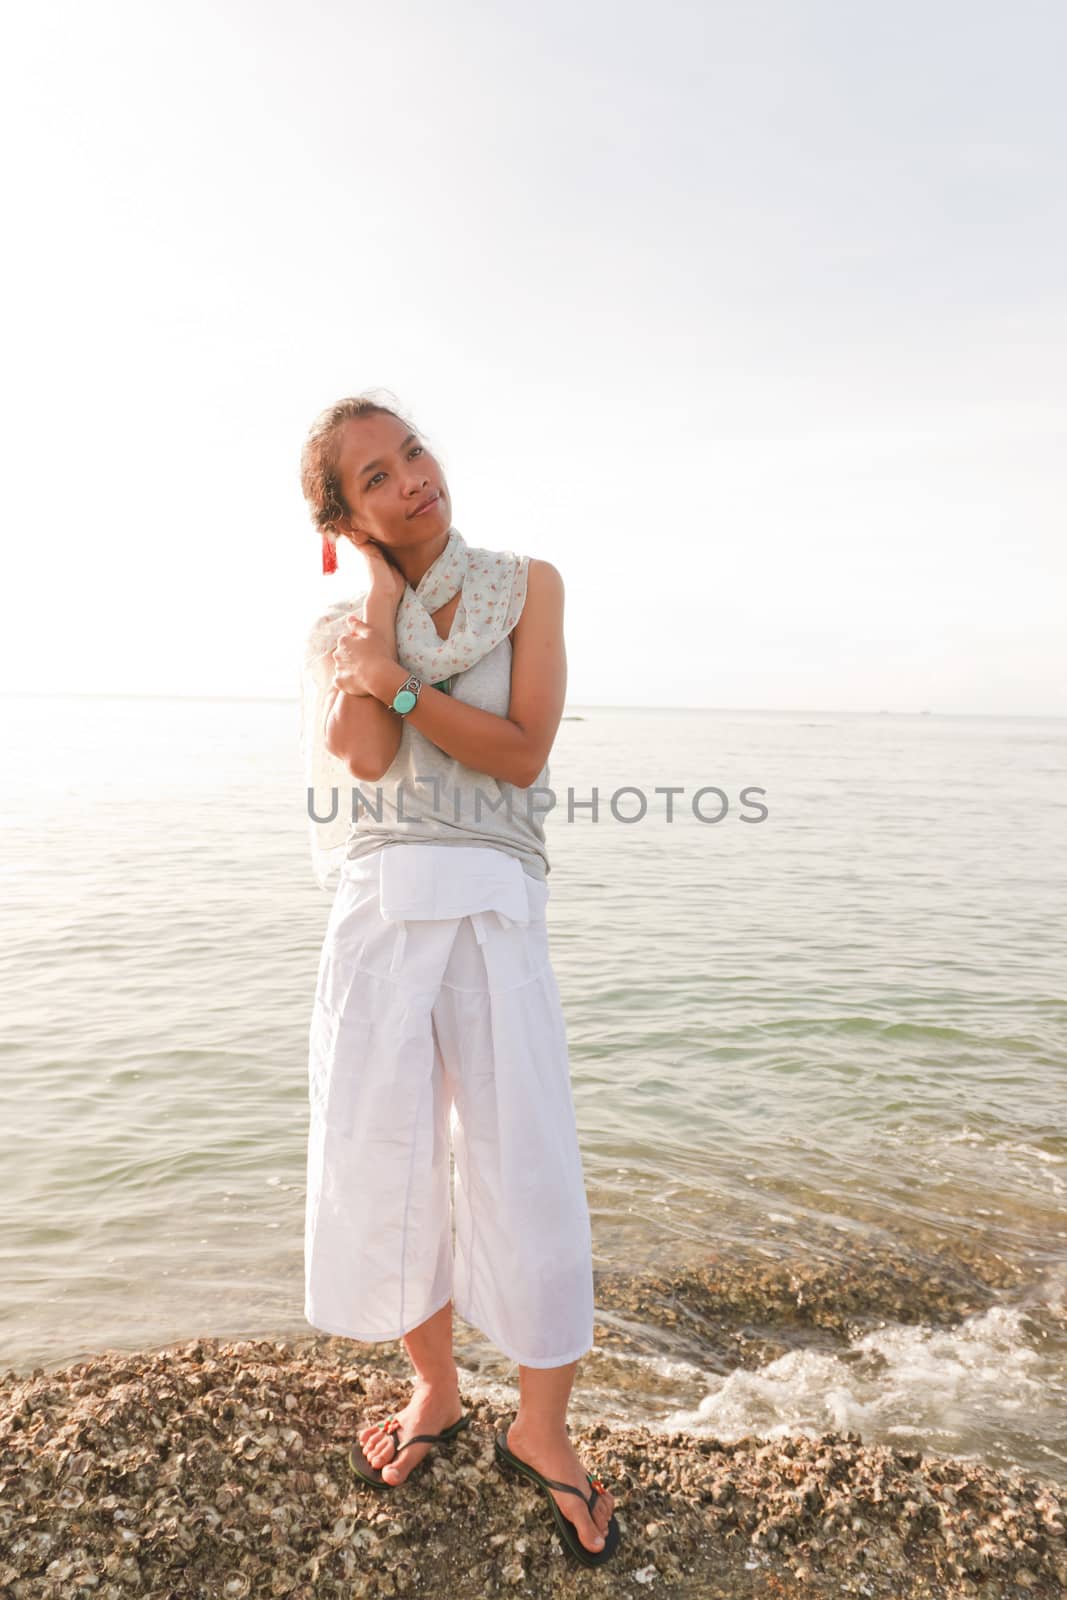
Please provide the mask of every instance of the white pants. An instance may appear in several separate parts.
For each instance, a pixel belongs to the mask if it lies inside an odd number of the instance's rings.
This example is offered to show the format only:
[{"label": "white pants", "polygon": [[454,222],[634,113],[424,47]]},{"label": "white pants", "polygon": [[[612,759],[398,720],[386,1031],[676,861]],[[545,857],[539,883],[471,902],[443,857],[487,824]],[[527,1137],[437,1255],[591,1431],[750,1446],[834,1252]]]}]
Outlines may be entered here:
[{"label": "white pants", "polygon": [[[517,858],[489,847],[394,843],[343,865],[322,948],[309,1042],[309,1131],[305,1241],[305,1318],[323,1331],[371,1342],[398,1339],[453,1299],[455,1311],[513,1361],[535,1368],[574,1362],[594,1345],[591,1231],[571,1088],[565,1024],[544,919],[549,885],[526,874]],[[449,1173],[449,1128],[455,1157],[455,1249],[453,1255]]]}]

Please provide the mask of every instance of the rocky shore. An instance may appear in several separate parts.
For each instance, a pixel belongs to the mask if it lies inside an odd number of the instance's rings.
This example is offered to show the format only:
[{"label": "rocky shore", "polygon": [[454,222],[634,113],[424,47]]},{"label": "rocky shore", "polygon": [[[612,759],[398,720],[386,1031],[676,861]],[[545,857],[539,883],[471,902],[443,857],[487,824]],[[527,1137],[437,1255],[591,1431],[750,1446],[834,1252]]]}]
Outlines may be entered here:
[{"label": "rocky shore", "polygon": [[863,1445],[856,1434],[731,1442],[598,1424],[570,1428],[580,1455],[615,1493],[623,1545],[603,1570],[582,1569],[561,1549],[544,1494],[496,1468],[492,1432],[514,1414],[463,1386],[473,1424],[445,1451],[433,1451],[395,1491],[361,1486],[347,1468],[347,1449],[363,1419],[382,1419],[407,1402],[406,1358],[365,1360],[368,1347],[317,1335],[294,1342],[200,1340],[146,1353],[111,1352],[54,1372],[6,1373],[0,1381],[0,1595],[5,1600],[188,1596],[203,1600],[345,1600],[358,1596],[565,1596],[591,1593],[707,1597],[889,1597],[898,1600],[976,1595],[981,1600],[1051,1600],[1067,1591],[1062,1490],[966,1461]]}]

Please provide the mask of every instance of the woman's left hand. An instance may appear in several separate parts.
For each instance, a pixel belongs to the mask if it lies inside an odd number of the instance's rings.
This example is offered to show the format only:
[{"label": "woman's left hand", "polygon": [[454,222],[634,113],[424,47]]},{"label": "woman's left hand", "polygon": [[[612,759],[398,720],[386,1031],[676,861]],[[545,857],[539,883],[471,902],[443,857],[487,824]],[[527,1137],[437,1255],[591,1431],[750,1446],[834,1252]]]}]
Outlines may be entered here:
[{"label": "woman's left hand", "polygon": [[382,662],[397,664],[382,633],[374,627],[362,622],[353,614],[346,616],[346,632],[342,634],[333,652],[334,672],[334,686],[347,693],[357,695],[373,695],[370,678]]}]

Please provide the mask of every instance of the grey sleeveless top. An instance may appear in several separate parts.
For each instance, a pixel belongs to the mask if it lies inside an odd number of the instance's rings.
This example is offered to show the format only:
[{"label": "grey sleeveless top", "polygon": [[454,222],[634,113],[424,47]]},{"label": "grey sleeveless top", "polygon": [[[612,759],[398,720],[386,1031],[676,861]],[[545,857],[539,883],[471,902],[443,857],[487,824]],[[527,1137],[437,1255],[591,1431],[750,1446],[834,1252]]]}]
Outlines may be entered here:
[{"label": "grey sleeveless top", "polygon": [[[346,859],[355,860],[387,843],[400,842],[490,846],[517,857],[528,875],[544,881],[550,869],[542,818],[549,796],[535,792],[549,786],[550,769],[547,762],[528,790],[472,770],[439,748],[404,718],[400,743],[392,765],[377,783],[357,782],[355,801],[357,812],[346,841]],[[472,666],[452,678],[452,697],[496,715],[506,716],[510,702],[512,647],[509,635]],[[352,610],[363,617],[362,602]]]}]

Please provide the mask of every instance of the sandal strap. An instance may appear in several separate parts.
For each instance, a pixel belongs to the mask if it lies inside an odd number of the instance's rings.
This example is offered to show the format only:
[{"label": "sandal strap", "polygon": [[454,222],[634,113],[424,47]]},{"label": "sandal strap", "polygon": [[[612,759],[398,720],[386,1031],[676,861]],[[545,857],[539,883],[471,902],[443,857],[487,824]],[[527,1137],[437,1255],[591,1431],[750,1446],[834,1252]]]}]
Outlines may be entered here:
[{"label": "sandal strap", "polygon": [[586,1478],[592,1486],[589,1492],[570,1484],[549,1478],[538,1472],[528,1463],[523,1463],[523,1467],[537,1479],[542,1485],[578,1495],[583,1501],[591,1513],[600,1492],[598,1485],[603,1486],[602,1480],[587,1472]]},{"label": "sandal strap", "polygon": [[538,1474],[539,1479],[543,1484],[559,1490],[573,1493],[579,1496],[591,1511],[598,1496],[597,1488],[593,1487],[588,1495],[582,1490],[573,1485],[564,1483]]},{"label": "sandal strap", "polygon": [[397,1455],[403,1449],[417,1442],[437,1442],[441,1440],[443,1436],[442,1434],[422,1434],[413,1436],[397,1446]]},{"label": "sandal strap", "polygon": [[435,1443],[451,1438],[458,1429],[461,1423],[465,1421],[466,1417],[461,1417],[456,1423],[438,1433],[431,1434],[427,1433],[414,1436],[405,1440],[402,1444],[397,1444],[394,1453],[394,1460],[401,1450],[412,1444],[419,1442]]}]

